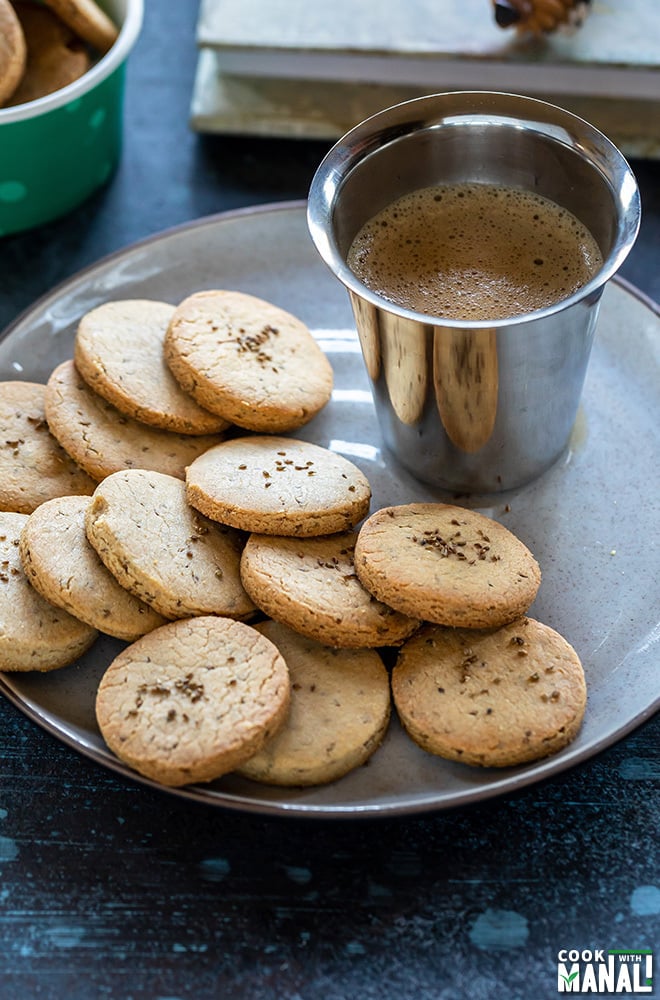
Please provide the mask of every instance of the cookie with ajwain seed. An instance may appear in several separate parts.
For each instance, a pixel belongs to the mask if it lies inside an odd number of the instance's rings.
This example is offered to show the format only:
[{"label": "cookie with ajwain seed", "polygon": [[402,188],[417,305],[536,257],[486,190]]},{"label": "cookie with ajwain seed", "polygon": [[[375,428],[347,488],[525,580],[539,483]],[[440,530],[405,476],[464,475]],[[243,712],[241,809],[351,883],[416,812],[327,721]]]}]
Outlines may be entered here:
[{"label": "cookie with ajwain seed", "polygon": [[188,502],[208,517],[250,532],[300,537],[335,533],[354,527],[368,511],[371,493],[367,478],[355,465],[342,456],[320,446],[290,438],[257,435],[233,439],[211,449],[191,463],[186,473]]},{"label": "cookie with ajwain seed", "polygon": [[87,496],[68,496],[46,501],[30,515],[21,533],[19,549],[24,570],[31,584],[45,599],[101,632],[131,642],[164,623],[165,619],[122,587],[104,565],[87,539],[85,531],[85,515],[92,499]]},{"label": "cookie with ajwain seed", "polygon": [[8,0],[0,0],[0,107],[10,98],[15,91],[24,73],[26,61],[26,42],[22,28],[14,7]]},{"label": "cookie with ajwain seed", "polygon": [[346,532],[328,536],[299,538],[251,534],[241,557],[241,577],[245,588],[257,606],[272,618],[287,625],[293,630],[328,646],[347,648],[371,648],[400,644],[420,625],[417,620],[401,614],[376,599],[364,589],[356,574],[353,559],[356,532]]},{"label": "cookie with ajwain seed", "polygon": [[165,358],[183,389],[194,397],[199,404],[235,424],[251,431],[277,433],[297,429],[308,422],[330,399],[333,383],[333,373],[330,363],[305,324],[291,314],[264,300],[236,291],[208,290],[195,293],[179,304],[171,321],[165,340]]},{"label": "cookie with ajwain seed", "polygon": [[73,494],[92,494],[96,484],[71,458],[50,433],[45,414],[45,385],[38,383],[19,381],[0,382],[0,509],[28,514],[42,503],[55,497]]},{"label": "cookie with ajwain seed", "polygon": [[63,667],[74,661],[88,649],[97,637],[97,631],[46,600],[30,584],[23,568],[19,551],[20,538],[29,516],[13,512],[0,512],[0,671],[49,671]]},{"label": "cookie with ajwain seed", "polygon": [[117,756],[137,772],[161,784],[174,787],[191,783],[210,781],[240,766],[258,751],[283,723],[289,706],[290,684],[286,663],[274,644],[248,625],[221,617],[205,616],[165,624],[125,649],[111,664],[101,680],[96,699],[96,718],[107,745]]},{"label": "cookie with ajwain seed", "polygon": [[241,775],[263,783],[282,786],[307,786],[323,784],[338,779],[366,762],[380,745],[388,727],[391,702],[388,673],[375,650],[344,650],[330,649],[275,622],[269,621],[258,624],[255,628],[279,649],[288,666],[291,680],[291,702],[287,719],[279,730],[260,751],[237,769]]},{"label": "cookie with ajwain seed", "polygon": [[76,332],[74,358],[77,370],[91,388],[125,415],[157,428],[191,435],[217,433],[227,428],[227,421],[199,406],[191,396],[183,391],[165,362],[163,352],[165,334],[174,311],[174,306],[158,301],[137,299],[107,302],[86,313],[81,319]]},{"label": "cookie with ajwain seed", "polygon": [[167,619],[174,619],[211,614],[240,619],[251,617],[255,609],[240,581],[241,536],[233,529],[209,520],[186,504],[184,483],[174,477],[148,470],[128,470],[112,474],[98,485],[86,513],[85,526],[87,537],[104,564],[122,586]]},{"label": "cookie with ajwain seed", "polygon": [[402,723],[413,740],[430,753],[471,765],[505,767],[533,761],[557,752],[576,737],[584,715],[587,694],[583,667],[573,647],[553,629],[525,616],[496,630],[449,629],[428,624],[402,646],[392,673],[393,698]]},{"label": "cookie with ajwain seed", "polygon": [[380,509],[367,520],[360,530],[355,550],[356,571],[363,585],[380,600],[405,614],[438,624],[457,627],[484,628],[499,626],[515,619],[526,612],[534,600],[540,584],[541,574],[537,562],[527,547],[503,525],[475,511],[452,505],[436,503],[413,503]]},{"label": "cookie with ajwain seed", "polygon": [[95,0],[43,0],[63,22],[67,24],[75,33],[95,48],[99,53],[103,54],[111,48],[118,36],[118,30],[115,24]]},{"label": "cookie with ajwain seed", "polygon": [[45,409],[49,428],[64,449],[89,476],[98,481],[117,471],[129,468],[152,469],[183,479],[186,466],[207,449],[222,440],[222,435],[184,435],[150,427],[124,415],[90,388],[78,372],[73,361],[69,360],[62,363],[53,371],[46,386]]}]

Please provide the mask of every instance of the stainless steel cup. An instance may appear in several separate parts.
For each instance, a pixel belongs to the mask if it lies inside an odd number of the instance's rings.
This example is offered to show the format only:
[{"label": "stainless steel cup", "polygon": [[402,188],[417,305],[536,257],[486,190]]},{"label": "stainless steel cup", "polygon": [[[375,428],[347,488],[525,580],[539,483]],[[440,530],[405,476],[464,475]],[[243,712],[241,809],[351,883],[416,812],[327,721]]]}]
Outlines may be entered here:
[{"label": "stainless steel cup", "polygon": [[[420,480],[456,492],[496,492],[524,485],[548,469],[566,449],[577,413],[604,285],[620,266],[634,243],[640,223],[640,200],[636,181],[624,157],[604,135],[580,118],[542,101],[503,93],[459,92],[431,95],[386,109],[353,128],[326,154],[313,179],[308,198],[308,226],[321,257],[348,290],[384,441],[401,463]],[[527,315],[487,322],[455,320],[421,314],[392,304],[366,288],[345,263],[351,243],[364,223],[388,204],[414,189],[454,182],[482,182],[531,190],[567,208],[589,228],[601,250],[604,263],[597,275],[570,297]]]}]

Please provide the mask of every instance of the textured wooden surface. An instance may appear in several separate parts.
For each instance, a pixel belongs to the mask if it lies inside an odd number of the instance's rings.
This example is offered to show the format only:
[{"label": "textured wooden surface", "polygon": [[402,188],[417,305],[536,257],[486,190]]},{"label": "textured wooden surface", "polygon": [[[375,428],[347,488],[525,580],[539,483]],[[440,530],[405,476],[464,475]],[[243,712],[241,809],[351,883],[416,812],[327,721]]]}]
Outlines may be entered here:
[{"label": "textured wooden surface", "polygon": [[[651,721],[592,760],[560,777],[491,803],[437,815],[366,823],[277,821],[197,806],[116,778],[53,739],[6,702],[0,700],[0,997],[15,998],[172,1000],[235,997],[244,1000],[544,1000],[557,994],[557,953],[560,948],[657,948],[660,937],[660,880],[658,876],[660,718]],[[174,0],[147,3],[145,30],[129,67],[124,158],[109,186],[66,219],[40,230],[0,241],[0,327],[60,281],[101,256],[167,226],[228,208],[303,196],[327,144],[194,136],[186,125],[195,64],[195,5]],[[660,299],[660,167],[639,161],[634,164],[642,187],[645,215],[640,238],[622,273],[649,294]],[[649,601],[657,597],[657,582],[648,581]],[[170,47],[173,36],[181,49],[173,60]]]}]

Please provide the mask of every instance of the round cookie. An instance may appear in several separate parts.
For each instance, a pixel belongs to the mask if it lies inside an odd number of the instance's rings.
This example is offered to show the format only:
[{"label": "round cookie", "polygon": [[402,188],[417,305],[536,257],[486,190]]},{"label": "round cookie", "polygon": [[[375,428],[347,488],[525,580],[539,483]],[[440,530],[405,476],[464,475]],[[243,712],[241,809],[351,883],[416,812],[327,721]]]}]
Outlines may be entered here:
[{"label": "round cookie", "polygon": [[26,41],[27,51],[25,70],[7,105],[14,106],[33,101],[59,90],[83,76],[91,68],[91,60],[88,50],[80,38],[50,10],[40,4],[24,0],[16,0],[14,5]]},{"label": "round cookie", "polygon": [[295,633],[283,625],[270,621],[256,625],[257,630],[277,646],[287,663],[291,681],[291,701],[288,717],[278,732],[252,757],[236,770],[241,775],[263,783],[282,786],[308,786],[328,783],[341,777],[365,763],[381,743],[389,724],[391,700],[388,674],[378,654],[372,650],[333,650]]},{"label": "round cookie", "polygon": [[46,600],[103,633],[131,642],[164,623],[165,619],[122,587],[102,563],[85,535],[85,515],[92,499],[87,496],[68,496],[47,501],[30,515],[21,533],[19,550],[24,570],[31,584]]},{"label": "round cookie", "polygon": [[208,782],[235,768],[254,755],[283,722],[289,706],[290,684],[286,662],[272,643],[249,626],[224,618],[205,616],[166,624],[126,648],[111,664],[101,680],[96,699],[96,716],[101,733],[110,749],[129,766],[150,779],[172,787],[195,782]]},{"label": "round cookie", "polygon": [[91,390],[76,369],[73,360],[62,362],[52,373],[46,386],[45,410],[49,428],[67,453],[97,482],[117,471],[128,468],[154,469],[184,479],[186,466],[207,449],[222,440],[221,435],[182,435],[150,427],[122,414],[108,402]]},{"label": "round cookie", "polygon": [[537,562],[524,544],[501,524],[477,512],[456,506],[436,503],[414,503],[380,509],[367,520],[360,530],[355,551],[355,568],[363,585],[380,600],[405,614],[442,625],[472,628],[496,627],[513,620],[525,613],[532,603],[540,585],[541,575]]},{"label": "round cookie", "polygon": [[293,430],[308,422],[330,399],[333,383],[333,372],[329,362],[309,330],[300,320],[269,302],[235,291],[209,290],[193,294],[180,303],[175,312],[165,339],[165,358],[178,381],[202,406],[220,415],[230,422],[252,431],[276,433]]},{"label": "round cookie", "polygon": [[186,472],[188,502],[210,518],[249,532],[300,537],[336,533],[353,527],[367,514],[371,494],[368,480],[357,467],[342,456],[320,446],[286,437],[254,436],[233,439],[211,449],[190,464]]},{"label": "round cookie", "polygon": [[473,765],[500,767],[521,764],[553,754],[573,740],[579,731],[586,706],[586,685],[581,663],[573,647],[553,629],[525,616],[499,629],[480,631],[426,625],[401,648],[392,675],[392,692],[400,720],[413,740],[424,749],[445,758]]},{"label": "round cookie", "polygon": [[38,383],[19,381],[0,382],[0,509],[28,514],[42,503],[55,497],[73,494],[92,494],[96,484],[68,455],[49,431],[45,414],[45,386]]},{"label": "round cookie", "polygon": [[190,435],[216,433],[227,428],[227,421],[203,409],[179,385],[164,360],[163,349],[165,335],[175,307],[164,302],[137,299],[107,302],[84,314],[78,326],[75,342],[74,360],[78,372],[92,389],[124,414],[146,424],[162,429]]},{"label": "round cookie", "polygon": [[0,512],[0,671],[49,671],[63,667],[76,660],[91,646],[98,634],[96,630],[46,601],[30,584],[22,566],[19,551],[20,537],[29,515],[11,512]]},{"label": "round cookie", "polygon": [[118,36],[118,30],[113,22],[94,0],[43,0],[47,5],[79,36],[103,54],[111,48]]},{"label": "round cookie", "polygon": [[5,104],[16,90],[23,75],[26,63],[26,43],[24,33],[13,5],[7,0],[0,0],[0,107]]},{"label": "round cookie", "polygon": [[210,521],[186,504],[184,483],[174,477],[148,470],[128,470],[111,475],[98,485],[86,514],[85,528],[88,539],[105,565],[121,585],[164,617],[174,619],[212,614],[239,619],[250,617],[256,611],[240,581],[240,560],[242,539],[234,530]]},{"label": "round cookie", "polygon": [[356,536],[353,531],[333,535],[300,539],[296,538],[251,534],[241,557],[241,576],[245,589],[258,607],[272,618],[299,633],[328,646],[358,649],[397,645],[407,638],[420,624],[416,619],[403,615],[377,600],[364,589],[355,572],[353,554]]}]

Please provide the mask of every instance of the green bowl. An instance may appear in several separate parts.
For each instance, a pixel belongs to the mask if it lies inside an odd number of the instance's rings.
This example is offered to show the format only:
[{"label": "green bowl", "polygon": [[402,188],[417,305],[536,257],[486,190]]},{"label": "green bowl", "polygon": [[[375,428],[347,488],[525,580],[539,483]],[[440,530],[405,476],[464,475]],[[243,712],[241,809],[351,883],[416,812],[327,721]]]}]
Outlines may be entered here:
[{"label": "green bowl", "polygon": [[140,32],[143,14],[143,0],[106,0],[102,5],[120,28],[118,39],[109,51],[83,76],[69,85],[40,99],[16,106],[0,109],[0,236],[35,227],[63,215],[78,205],[110,177],[118,162],[121,148],[123,97],[126,59]]}]

